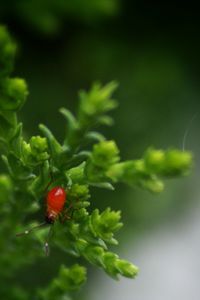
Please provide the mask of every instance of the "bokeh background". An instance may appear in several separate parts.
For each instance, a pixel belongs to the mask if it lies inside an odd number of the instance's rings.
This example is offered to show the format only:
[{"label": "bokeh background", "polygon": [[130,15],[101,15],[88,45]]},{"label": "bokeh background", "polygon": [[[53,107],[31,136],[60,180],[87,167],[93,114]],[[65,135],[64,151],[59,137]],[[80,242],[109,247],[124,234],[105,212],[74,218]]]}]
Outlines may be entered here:
[{"label": "bokeh background", "polygon": [[[199,85],[200,73],[200,50],[199,35],[200,21],[198,9],[189,6],[185,7],[161,3],[155,5],[145,1],[117,0],[22,0],[18,1],[2,0],[0,4],[0,22],[6,25],[18,43],[18,53],[14,75],[25,78],[29,86],[30,96],[19,117],[23,120],[27,136],[38,134],[38,123],[45,123],[60,139],[64,133],[64,122],[57,110],[64,105],[75,112],[78,101],[77,90],[89,88],[94,81],[98,80],[104,83],[116,79],[120,84],[115,96],[118,100],[120,106],[113,114],[115,125],[111,128],[102,128],[103,133],[109,138],[115,139],[121,151],[122,159],[139,158],[146,148],[151,145],[160,148],[176,147],[182,148],[184,134],[188,130],[185,148],[194,152],[195,165],[190,177],[167,182],[165,192],[160,195],[152,195],[139,190],[133,190],[122,185],[118,185],[115,192],[93,190],[92,206],[103,209],[108,206],[121,210],[125,226],[118,235],[119,243],[118,254],[132,261],[140,267],[140,274],[135,281],[124,279],[119,282],[114,282],[101,271],[90,267],[88,283],[77,297],[82,300],[95,300],[106,299],[125,300],[134,299],[138,300],[155,299],[185,300],[191,299],[196,300],[200,298],[199,272],[200,230],[199,205],[200,191],[199,182],[200,168],[199,137],[200,115],[200,89]],[[16,278],[26,289],[32,290],[39,285],[45,285],[56,273],[61,262],[66,261],[66,257],[55,249],[48,260],[44,259],[20,271]]]}]

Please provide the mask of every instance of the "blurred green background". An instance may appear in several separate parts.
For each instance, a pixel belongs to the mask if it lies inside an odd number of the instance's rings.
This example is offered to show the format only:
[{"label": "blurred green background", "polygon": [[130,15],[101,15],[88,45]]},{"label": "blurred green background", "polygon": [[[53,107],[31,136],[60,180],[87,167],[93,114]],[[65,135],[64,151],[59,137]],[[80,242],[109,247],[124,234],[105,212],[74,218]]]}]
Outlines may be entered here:
[{"label": "blurred green background", "polygon": [[[128,0],[47,0],[43,1],[23,0],[18,1],[2,0],[0,6],[1,23],[5,24],[18,43],[18,53],[14,75],[25,78],[29,86],[30,96],[19,117],[23,120],[27,136],[38,133],[38,123],[45,123],[60,139],[64,133],[64,122],[57,110],[64,105],[75,112],[77,105],[77,92],[81,89],[87,89],[96,79],[104,83],[116,79],[120,84],[116,94],[120,106],[113,114],[116,124],[111,128],[101,129],[107,137],[115,139],[121,151],[122,159],[138,158],[148,146],[152,145],[158,148],[176,147],[181,148],[185,131],[190,128],[185,147],[195,153],[195,169],[190,177],[169,182],[164,193],[158,196],[149,194],[139,190],[132,190],[122,185],[118,185],[115,192],[93,190],[92,206],[103,208],[110,206],[114,209],[121,209],[125,226],[119,234],[120,247],[117,251],[125,256],[131,256],[133,260],[138,243],[143,248],[144,256],[149,257],[140,241],[152,236],[152,243],[158,242],[154,238],[158,228],[167,228],[187,223],[188,212],[198,207],[198,188],[199,144],[198,137],[200,122],[200,115],[193,116],[200,111],[200,92],[199,83],[200,57],[199,28],[200,22],[198,10],[193,7],[178,7],[162,4],[154,5],[144,1],[137,2]],[[46,284],[56,273],[60,263],[67,259],[54,249],[48,261],[44,259],[20,272],[15,280],[31,290],[39,284]],[[80,294],[78,299],[96,300],[95,293],[98,289],[100,272],[91,268],[87,285]],[[112,286],[112,292],[105,294],[103,299],[118,299]],[[136,300],[147,299],[139,289]],[[127,289],[125,299],[133,299]],[[143,273],[148,272],[143,265]],[[138,285],[136,281],[132,290]]]}]

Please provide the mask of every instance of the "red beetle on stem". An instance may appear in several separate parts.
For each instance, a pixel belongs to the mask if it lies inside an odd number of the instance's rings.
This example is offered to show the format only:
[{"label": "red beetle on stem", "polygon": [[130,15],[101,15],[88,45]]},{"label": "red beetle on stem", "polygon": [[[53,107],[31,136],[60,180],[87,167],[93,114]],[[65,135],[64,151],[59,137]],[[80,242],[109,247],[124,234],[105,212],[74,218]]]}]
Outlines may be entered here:
[{"label": "red beetle on stem", "polygon": [[[42,223],[32,228],[21,233],[19,233],[15,236],[20,236],[29,234],[31,231],[37,228],[50,224],[50,225],[54,223],[55,221],[60,215],[63,212],[65,203],[66,203],[67,196],[66,192],[62,187],[58,186],[53,188],[47,193],[46,202],[46,212],[45,221]],[[45,252],[47,256],[49,252],[49,250],[48,239],[50,235],[50,230],[47,239],[45,243]],[[72,207],[70,206],[65,212],[65,216],[63,217],[70,218],[66,213]],[[51,231],[51,226],[50,229]]]}]

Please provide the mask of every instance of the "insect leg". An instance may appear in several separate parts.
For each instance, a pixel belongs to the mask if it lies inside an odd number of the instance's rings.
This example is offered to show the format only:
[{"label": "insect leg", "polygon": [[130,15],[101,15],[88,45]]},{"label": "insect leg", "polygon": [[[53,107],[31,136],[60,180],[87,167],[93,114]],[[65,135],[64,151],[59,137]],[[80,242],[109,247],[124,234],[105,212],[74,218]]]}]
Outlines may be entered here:
[{"label": "insect leg", "polygon": [[28,230],[23,231],[25,232],[17,233],[16,236],[18,237],[29,234],[30,232],[36,229],[44,226],[48,224],[45,222],[42,223],[33,227]]},{"label": "insect leg", "polygon": [[52,224],[49,229],[45,244],[44,245],[45,255],[48,256],[49,256],[50,250],[49,245],[49,241],[52,231]]}]

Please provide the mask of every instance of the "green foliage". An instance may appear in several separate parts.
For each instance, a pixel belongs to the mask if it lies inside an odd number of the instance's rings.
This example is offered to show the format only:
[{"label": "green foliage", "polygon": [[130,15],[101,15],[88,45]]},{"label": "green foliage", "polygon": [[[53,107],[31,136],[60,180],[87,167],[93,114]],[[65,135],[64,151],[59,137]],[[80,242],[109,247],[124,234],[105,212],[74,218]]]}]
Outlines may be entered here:
[{"label": "green foliage", "polygon": [[110,16],[115,15],[118,10],[119,2],[118,0],[75,0],[71,1],[59,0],[19,0],[21,1],[1,0],[1,10],[0,15],[8,17],[9,15],[13,16],[13,12],[15,17],[33,28],[38,31],[45,34],[54,34],[59,30],[66,19],[72,19],[74,18],[82,22],[89,23],[93,23],[99,21],[104,18]]},{"label": "green foliage", "polygon": [[115,100],[111,99],[112,94],[115,90],[117,86],[116,82],[112,82],[107,85],[103,87],[99,84],[94,84],[92,88],[88,93],[84,91],[80,92],[80,103],[78,115],[78,119],[81,126],[86,128],[90,127],[94,124],[102,123],[107,125],[112,124],[112,119],[108,117],[105,113],[113,109],[117,106],[117,104]]},{"label": "green foliage", "polygon": [[121,214],[120,216],[120,211],[114,212],[116,211],[111,211],[108,207],[105,211],[100,214],[98,209],[96,209],[92,212],[91,217],[91,227],[95,236],[98,236],[103,240],[108,243],[113,244],[117,244],[117,239],[116,241],[113,237],[113,233],[121,228],[124,225],[120,222]]},{"label": "green foliage", "polygon": [[22,150],[22,154],[25,164],[29,164],[30,165],[34,164],[36,165],[41,163],[42,162],[43,162],[49,158],[47,141],[46,139],[39,136],[34,136],[30,139],[29,143],[26,143],[24,140],[22,144],[21,143]]},{"label": "green foliage", "polygon": [[[21,79],[10,79],[10,73],[12,69],[15,46],[5,28],[0,27],[0,134],[1,149],[5,170],[0,176],[0,187],[1,219],[0,235],[4,241],[0,246],[0,261],[1,267],[0,276],[3,283],[12,278],[16,272],[26,265],[32,263],[38,258],[44,255],[42,248],[47,234],[46,228],[21,239],[13,238],[16,232],[25,230],[24,217],[29,215],[41,209],[46,192],[47,187],[60,186],[66,188],[68,200],[64,211],[68,213],[66,220],[64,212],[56,221],[53,228],[55,245],[63,251],[77,258],[82,257],[90,263],[103,269],[107,274],[116,279],[121,275],[126,277],[133,278],[137,275],[138,268],[129,262],[120,258],[114,253],[109,251],[108,246],[118,244],[114,234],[122,227],[120,212],[106,208],[102,213],[97,209],[89,209],[90,202],[95,198],[95,194],[91,195],[90,186],[101,188],[114,189],[113,185],[118,182],[122,182],[155,192],[161,192],[164,186],[163,180],[168,177],[186,175],[192,165],[192,157],[190,153],[172,149],[165,151],[151,148],[146,151],[142,158],[137,160],[121,161],[118,148],[114,141],[108,141],[99,133],[93,130],[100,125],[111,125],[112,119],[106,114],[118,105],[112,97],[117,85],[114,81],[104,86],[98,83],[93,85],[90,91],[79,93],[80,103],[76,116],[63,107],[60,111],[65,118],[67,130],[63,142],[58,141],[52,132],[43,124],[38,125],[42,136],[36,135],[26,141],[23,135],[22,124],[17,121],[17,112],[23,105],[28,94],[26,83]],[[68,293],[76,290],[86,281],[86,269],[78,265],[68,268],[61,266],[58,276],[45,288],[38,288],[34,295],[40,299],[68,299]],[[26,299],[30,297],[20,287],[16,285],[17,298],[8,290],[2,292],[5,299]]]},{"label": "green foliage", "polygon": [[138,160],[134,160],[117,163],[112,165],[107,171],[106,175],[115,182],[120,181],[124,182],[131,185],[135,185],[156,193],[162,191],[164,187],[163,179],[169,177],[179,175],[187,175],[191,165],[192,165],[192,157],[190,153],[175,149],[170,149],[166,151],[149,148],[144,154],[143,158]]},{"label": "green foliage", "polygon": [[86,269],[83,267],[76,264],[71,267],[72,268],[67,268],[63,265],[61,265],[59,272],[58,277],[52,281],[46,289],[39,290],[38,293],[38,298],[42,300],[42,299],[46,300],[46,299],[50,300],[59,299],[71,299],[67,297],[66,296],[66,292],[69,291],[73,291],[78,289],[85,283],[86,279]]}]

